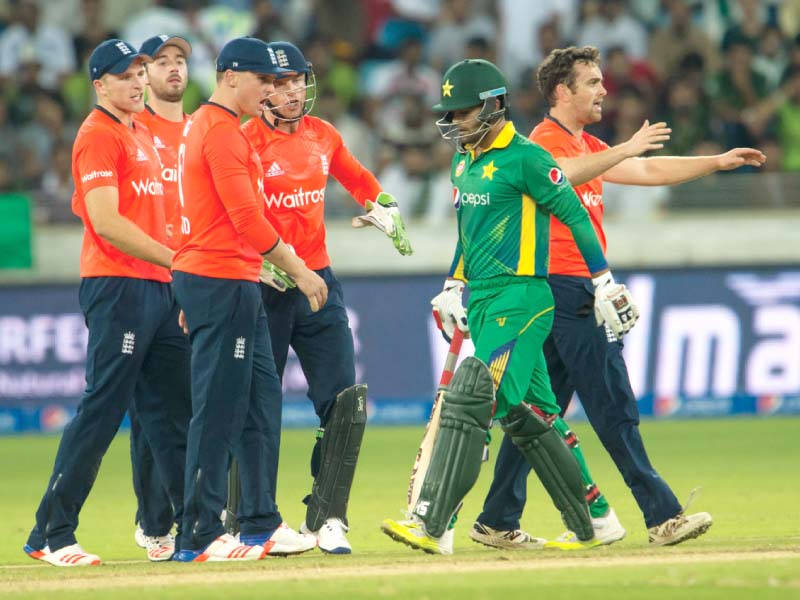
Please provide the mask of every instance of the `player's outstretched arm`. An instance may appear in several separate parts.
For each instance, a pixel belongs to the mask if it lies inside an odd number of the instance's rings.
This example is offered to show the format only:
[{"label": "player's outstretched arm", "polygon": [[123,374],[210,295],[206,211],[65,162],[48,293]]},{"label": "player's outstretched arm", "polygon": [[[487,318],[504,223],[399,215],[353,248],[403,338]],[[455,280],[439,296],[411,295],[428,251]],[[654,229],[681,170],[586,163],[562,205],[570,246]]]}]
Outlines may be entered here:
[{"label": "player's outstretched arm", "polygon": [[736,148],[722,154],[709,156],[683,157],[674,156],[656,157],[626,161],[609,170],[604,177],[606,181],[623,184],[649,186],[678,184],[709,175],[715,172],[731,170],[745,166],[761,167],[767,158],[760,150],[751,148]]},{"label": "player's outstretched arm", "polygon": [[627,141],[606,150],[579,157],[559,157],[555,159],[570,182],[574,186],[581,185],[605,173],[610,169],[626,162],[630,158],[639,157],[647,152],[662,149],[665,142],[669,140],[672,130],[663,122],[651,124],[646,120],[638,131]]}]

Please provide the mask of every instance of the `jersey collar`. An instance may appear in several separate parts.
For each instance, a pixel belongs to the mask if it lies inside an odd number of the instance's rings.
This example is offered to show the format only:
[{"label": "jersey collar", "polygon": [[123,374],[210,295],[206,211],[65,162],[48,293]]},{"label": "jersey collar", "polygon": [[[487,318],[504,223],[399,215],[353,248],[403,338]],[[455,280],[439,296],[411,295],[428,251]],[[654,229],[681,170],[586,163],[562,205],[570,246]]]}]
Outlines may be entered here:
[{"label": "jersey collar", "polygon": [[548,113],[544,118],[551,121],[566,132],[572,137],[575,137],[575,134],[568,128],[559,120]]},{"label": "jersey collar", "polygon": [[101,112],[114,121],[119,124],[122,124],[122,121],[112,113],[98,104],[95,104],[94,107],[97,110]]},{"label": "jersey collar", "polygon": [[[490,150],[506,148],[511,142],[516,132],[513,122],[508,121],[498,134],[492,144],[481,153],[484,154]],[[473,160],[475,159],[475,154],[473,149],[469,147],[469,151]]]},{"label": "jersey collar", "polygon": [[238,120],[239,116],[235,112],[228,108],[216,102],[209,101],[201,102],[201,106],[204,105],[212,106],[223,110],[231,115]]}]

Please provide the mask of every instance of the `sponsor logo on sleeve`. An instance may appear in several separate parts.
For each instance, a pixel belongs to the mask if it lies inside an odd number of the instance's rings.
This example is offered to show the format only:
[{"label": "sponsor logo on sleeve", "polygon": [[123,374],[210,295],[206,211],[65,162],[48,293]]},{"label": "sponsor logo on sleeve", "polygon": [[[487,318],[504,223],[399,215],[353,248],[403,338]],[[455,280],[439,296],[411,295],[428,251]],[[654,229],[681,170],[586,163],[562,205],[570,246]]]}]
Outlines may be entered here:
[{"label": "sponsor logo on sleeve", "polygon": [[559,169],[554,167],[549,170],[548,176],[551,182],[555,185],[561,185],[565,180],[564,173]]},{"label": "sponsor logo on sleeve", "polygon": [[100,171],[96,170],[81,176],[81,182],[84,183],[91,181],[98,178],[104,178],[111,177],[115,174],[109,170],[104,170]]},{"label": "sponsor logo on sleeve", "polygon": [[463,159],[457,164],[455,172],[455,176],[458,177],[463,174],[463,173],[465,169],[465,160]]}]

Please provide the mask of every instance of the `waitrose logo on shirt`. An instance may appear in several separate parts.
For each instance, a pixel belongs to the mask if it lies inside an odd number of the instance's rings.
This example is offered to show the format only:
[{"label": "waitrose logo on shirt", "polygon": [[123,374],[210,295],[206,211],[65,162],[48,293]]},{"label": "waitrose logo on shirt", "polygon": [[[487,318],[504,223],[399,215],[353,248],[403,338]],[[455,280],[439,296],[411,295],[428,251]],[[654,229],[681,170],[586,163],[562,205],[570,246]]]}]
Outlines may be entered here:
[{"label": "waitrose logo on shirt", "polygon": [[316,204],[324,202],[325,188],[307,191],[302,188],[295,188],[292,193],[281,193],[277,195],[273,193],[266,197],[266,203],[268,208],[299,208],[311,204]]}]

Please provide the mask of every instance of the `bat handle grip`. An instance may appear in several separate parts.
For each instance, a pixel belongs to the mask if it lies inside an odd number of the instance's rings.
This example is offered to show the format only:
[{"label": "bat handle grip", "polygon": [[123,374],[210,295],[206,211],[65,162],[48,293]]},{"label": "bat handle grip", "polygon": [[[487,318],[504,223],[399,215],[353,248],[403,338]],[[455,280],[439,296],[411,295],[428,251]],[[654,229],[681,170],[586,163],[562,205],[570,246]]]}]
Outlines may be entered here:
[{"label": "bat handle grip", "polygon": [[450,345],[443,372],[440,380],[439,387],[447,386],[452,378],[464,338],[464,334],[460,329],[456,328],[455,329]]}]

